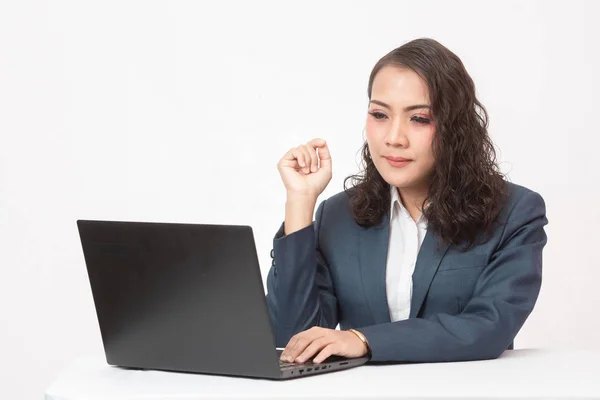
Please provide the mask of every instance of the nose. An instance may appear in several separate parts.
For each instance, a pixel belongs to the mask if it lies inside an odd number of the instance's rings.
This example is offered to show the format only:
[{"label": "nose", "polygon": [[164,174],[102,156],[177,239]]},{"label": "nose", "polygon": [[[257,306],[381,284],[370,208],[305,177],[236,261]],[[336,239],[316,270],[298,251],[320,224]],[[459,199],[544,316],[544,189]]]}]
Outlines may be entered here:
[{"label": "nose", "polygon": [[391,125],[389,130],[386,135],[385,138],[386,145],[397,147],[397,146],[402,147],[408,147],[408,141],[407,136],[405,132],[406,127],[402,126],[398,120],[396,123]]}]

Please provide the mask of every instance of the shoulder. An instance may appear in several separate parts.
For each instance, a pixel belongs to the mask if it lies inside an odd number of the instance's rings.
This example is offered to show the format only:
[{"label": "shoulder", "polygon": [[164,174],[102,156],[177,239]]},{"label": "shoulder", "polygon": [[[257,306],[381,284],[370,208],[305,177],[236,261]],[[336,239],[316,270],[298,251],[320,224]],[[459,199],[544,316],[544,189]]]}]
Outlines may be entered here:
[{"label": "shoulder", "polygon": [[514,240],[526,240],[518,236],[524,237],[528,240],[538,239],[542,241],[546,240],[543,228],[548,222],[546,215],[546,208],[544,199],[539,193],[529,188],[513,183],[507,182],[508,190],[508,199],[500,215],[499,221],[501,225],[499,240],[499,246],[504,246],[513,238],[518,238]]},{"label": "shoulder", "polygon": [[543,212],[545,215],[545,202],[542,196],[537,192],[524,186],[514,183],[506,181],[507,189],[507,200],[502,212],[505,216],[505,219],[513,218],[523,216],[535,209],[537,209],[537,213]]},{"label": "shoulder", "polygon": [[335,229],[340,228],[344,229],[354,225],[354,221],[351,213],[348,193],[346,191],[342,191],[320,202],[317,210],[315,219],[319,227],[329,229]]},{"label": "shoulder", "polygon": [[345,209],[347,210],[349,206],[349,194],[345,191],[341,191],[334,195],[321,202],[321,205],[326,208],[328,213],[334,210]]}]

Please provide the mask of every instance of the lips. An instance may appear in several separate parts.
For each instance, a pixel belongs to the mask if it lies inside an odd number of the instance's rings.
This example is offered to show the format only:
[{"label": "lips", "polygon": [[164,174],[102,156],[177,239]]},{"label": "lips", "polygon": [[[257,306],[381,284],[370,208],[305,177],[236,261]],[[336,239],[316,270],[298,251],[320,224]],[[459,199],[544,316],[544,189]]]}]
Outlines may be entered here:
[{"label": "lips", "polygon": [[396,168],[403,168],[410,164],[413,160],[402,157],[388,156],[383,157],[385,158],[391,167]]},{"label": "lips", "polygon": [[398,162],[408,161],[412,161],[413,160],[401,157],[397,157],[387,156],[385,158],[391,161]]}]

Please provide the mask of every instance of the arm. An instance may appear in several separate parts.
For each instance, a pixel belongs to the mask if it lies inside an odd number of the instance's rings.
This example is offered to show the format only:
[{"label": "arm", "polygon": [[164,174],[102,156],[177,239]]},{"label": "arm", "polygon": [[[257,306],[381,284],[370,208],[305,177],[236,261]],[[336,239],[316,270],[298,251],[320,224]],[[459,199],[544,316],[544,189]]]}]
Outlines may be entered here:
[{"label": "arm", "polygon": [[536,192],[528,192],[518,201],[508,216],[499,247],[479,277],[472,297],[461,314],[454,316],[440,313],[426,319],[418,318],[365,327],[359,329],[367,338],[371,347],[373,361],[394,361],[431,362],[490,359],[499,357],[513,340],[532,310],[539,294],[542,276],[542,250],[548,240],[543,228],[547,223],[544,200]]},{"label": "arm", "polygon": [[315,220],[312,224],[288,235],[284,235],[282,224],[273,241],[273,262],[267,277],[267,303],[275,336],[277,346],[285,346],[293,335],[314,326],[334,328],[338,325],[337,308],[337,303],[328,266],[319,248],[319,229],[325,202],[324,200],[317,209]]}]

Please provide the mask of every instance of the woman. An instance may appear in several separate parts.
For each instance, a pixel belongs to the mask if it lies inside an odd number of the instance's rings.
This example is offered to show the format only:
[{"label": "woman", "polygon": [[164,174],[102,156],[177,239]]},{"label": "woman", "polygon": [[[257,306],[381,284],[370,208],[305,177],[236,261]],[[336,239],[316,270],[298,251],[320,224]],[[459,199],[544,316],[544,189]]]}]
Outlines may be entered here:
[{"label": "woman", "polygon": [[498,170],[494,148],[487,131],[488,115],[476,97],[474,84],[458,57],[435,40],[418,38],[392,51],[377,62],[370,76],[368,88],[369,100],[362,174],[349,177],[355,185],[320,203],[312,223],[316,200],[332,177],[332,162],[326,142],[318,138],[288,151],[277,165],[287,192],[284,222],[274,238],[273,263],[267,278],[267,301],[278,346],[286,346],[280,358],[287,362],[322,361],[332,354],[348,357],[370,356],[372,361],[437,362],[496,358],[508,349],[534,306],[541,286],[542,251],[547,241],[544,227],[547,223],[544,200],[536,192],[506,181]]}]

